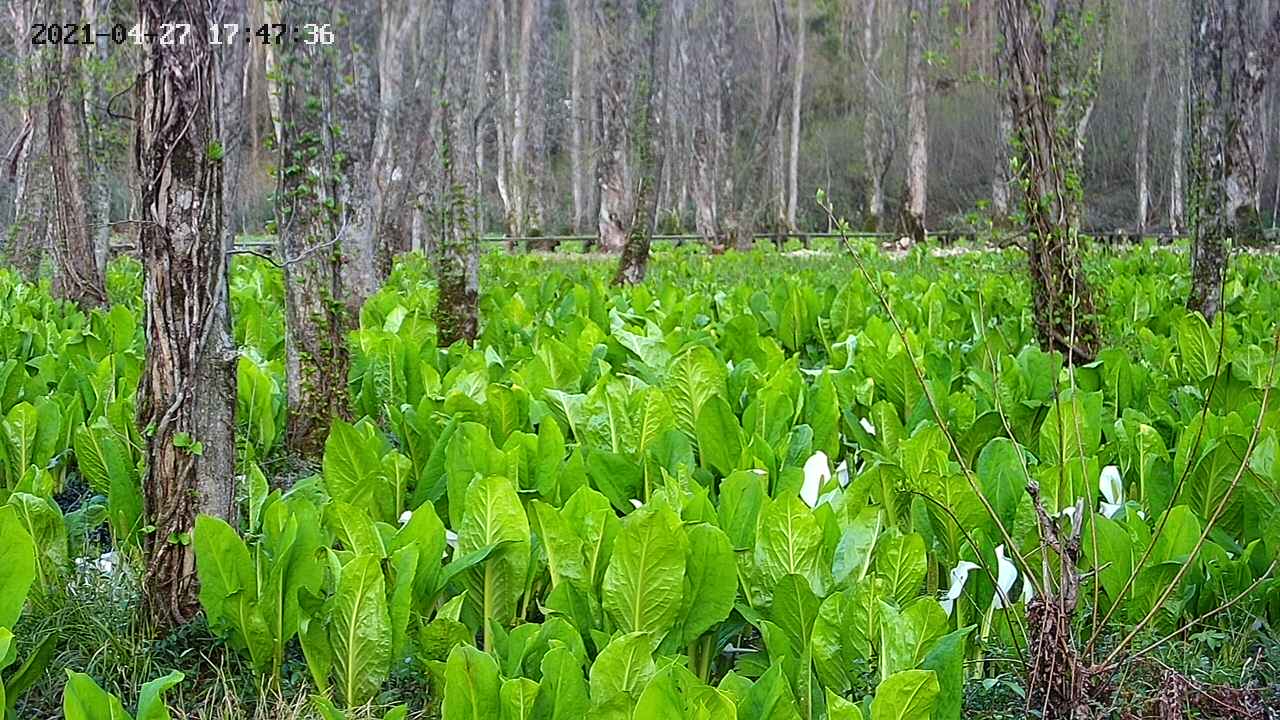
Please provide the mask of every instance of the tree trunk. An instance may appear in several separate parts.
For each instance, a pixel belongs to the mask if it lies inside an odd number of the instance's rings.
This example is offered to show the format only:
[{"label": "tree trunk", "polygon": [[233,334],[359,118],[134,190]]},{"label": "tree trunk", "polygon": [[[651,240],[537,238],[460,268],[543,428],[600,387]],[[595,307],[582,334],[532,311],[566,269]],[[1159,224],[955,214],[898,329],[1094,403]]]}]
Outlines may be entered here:
[{"label": "tree trunk", "polygon": [[586,87],[589,78],[584,71],[585,46],[587,42],[583,6],[589,0],[568,0],[568,17],[570,37],[570,133],[569,144],[571,181],[573,200],[573,229],[575,233],[581,233],[588,223],[588,186],[585,141],[586,131],[589,127],[589,112],[585,99],[590,94]]},{"label": "tree trunk", "polygon": [[655,9],[656,16],[644,20],[649,26],[644,33],[648,56],[647,71],[642,78],[639,96],[649,98],[643,112],[637,113],[641,123],[633,137],[640,149],[639,176],[635,196],[634,215],[629,225],[629,234],[613,282],[616,286],[642,283],[647,272],[651,242],[659,208],[656,181],[662,176],[666,162],[666,129],[663,124],[669,119],[660,110],[670,89],[670,64],[671,30],[670,13],[662,9]]},{"label": "tree trunk", "polygon": [[866,0],[864,7],[865,12],[862,31],[864,68],[863,76],[866,107],[863,128],[863,141],[867,180],[866,215],[863,224],[865,231],[876,232],[880,230],[884,211],[884,180],[888,167],[888,159],[891,153],[885,120],[879,103],[880,89],[877,80],[878,70],[882,49],[877,14],[878,0]]},{"label": "tree trunk", "polygon": [[[1095,356],[1100,340],[1091,292],[1083,273],[1079,255],[1079,130],[1092,107],[1095,90],[1097,61],[1085,54],[1102,52],[1098,23],[1082,24],[1086,13],[1084,1],[1058,5],[1051,30],[1042,27],[1041,11],[1020,0],[1001,0],[1000,17],[1010,60],[1010,81],[1008,86],[1020,156],[1020,181],[1026,189],[1023,207],[1027,218],[1034,315],[1039,343],[1044,350],[1063,352],[1071,363],[1087,362]],[[1052,692],[1045,688],[1036,688],[1036,692]]]},{"label": "tree trunk", "polygon": [[193,547],[190,538],[196,514],[207,514],[234,522],[236,513],[234,420],[236,351],[230,335],[227,279],[229,250],[223,230],[221,154],[211,149],[219,147],[216,48],[208,43],[207,28],[221,19],[193,4],[138,0],[140,20],[147,28],[173,23],[191,26],[190,42],[172,44],[144,43],[144,69],[138,85],[137,160],[142,185],[141,252],[143,257],[147,347],[145,369],[138,388],[138,417],[148,439],[144,488],[148,517],[155,530],[147,536],[148,558],[144,587],[146,608],[156,627],[189,621],[199,611]]},{"label": "tree trunk", "polygon": [[[333,418],[349,417],[347,382],[349,363],[346,335],[356,324],[358,316],[342,300],[347,297],[342,227],[351,211],[343,194],[337,160],[339,141],[334,135],[336,97],[333,89],[340,73],[322,46],[295,43],[283,46],[266,46],[268,65],[280,68],[282,73],[268,75],[269,96],[275,98],[272,107],[282,115],[272,117],[280,168],[275,215],[280,252],[284,260],[286,413],[286,447],[303,458],[320,456]],[[271,22],[296,20],[276,14]]]},{"label": "tree trunk", "polygon": [[1191,72],[1191,148],[1189,220],[1193,230],[1191,285],[1187,308],[1201,312],[1210,323],[1220,310],[1228,257],[1227,239],[1232,236],[1238,244],[1249,244],[1262,234],[1256,204],[1258,107],[1271,66],[1280,52],[1280,12],[1271,17],[1264,34],[1259,38],[1247,2],[1240,0],[1233,8],[1228,0],[1195,0],[1192,5]]},{"label": "tree trunk", "polygon": [[[111,231],[110,220],[110,188],[107,167],[107,149],[104,137],[108,116],[106,112],[102,80],[85,67],[84,73],[89,79],[84,83],[83,102],[83,111],[86,122],[86,155],[88,160],[89,206],[91,222],[91,236],[99,272],[105,274],[105,268],[108,257]],[[111,0],[83,0],[81,22],[97,28],[102,17],[109,17]],[[95,37],[91,56],[99,68],[106,67],[109,58],[110,46],[106,38]]]},{"label": "tree trunk", "polygon": [[928,44],[928,35],[926,20],[928,10],[925,0],[910,0],[909,7],[910,27],[907,49],[908,96],[907,101],[908,129],[907,165],[901,216],[901,231],[915,243],[923,243],[925,239],[925,225],[927,202],[928,147],[927,93],[925,76],[924,57]]},{"label": "tree trunk", "polygon": [[1140,235],[1146,231],[1149,212],[1150,198],[1148,178],[1150,121],[1151,105],[1157,76],[1158,66],[1154,49],[1157,36],[1157,18],[1154,0],[1147,0],[1148,30],[1145,55],[1147,66],[1147,73],[1138,125],[1135,158],[1136,197],[1137,203],[1135,229]]},{"label": "tree trunk", "polygon": [[996,228],[1008,225],[1011,183],[1010,170],[1010,145],[1013,138],[1013,120],[1012,109],[1008,101],[1009,63],[1007,44],[1002,39],[996,38],[1001,45],[996,57],[996,74],[998,85],[994,100],[996,119],[995,164],[993,169],[992,192],[992,218]]},{"label": "tree trunk", "polygon": [[[479,292],[478,271],[479,254],[478,239],[474,232],[476,202],[466,195],[474,181],[475,159],[472,155],[476,142],[479,114],[483,109],[467,91],[469,51],[482,19],[481,3],[467,0],[446,0],[445,24],[447,45],[442,76],[440,138],[441,177],[442,185],[438,196],[441,203],[442,230],[438,250],[434,258],[438,290],[435,318],[439,346],[446,347],[459,340],[474,341],[478,331],[477,305]],[[460,13],[455,5],[462,5]]]},{"label": "tree trunk", "polygon": [[1175,115],[1175,127],[1172,141],[1169,222],[1171,231],[1176,233],[1183,229],[1185,217],[1185,192],[1184,175],[1185,153],[1184,144],[1187,133],[1188,91],[1189,86],[1187,49],[1179,42],[1178,55],[1178,76]]},{"label": "tree trunk", "polygon": [[89,224],[89,210],[84,194],[87,179],[84,146],[81,140],[83,106],[78,95],[80,84],[80,53],[78,44],[67,43],[53,48],[50,60],[48,115],[48,134],[55,203],[54,253],[56,261],[52,292],[57,297],[73,301],[86,310],[106,303],[105,285]]},{"label": "tree trunk", "polygon": [[[13,216],[5,232],[4,257],[26,280],[36,279],[48,245],[48,239],[45,197],[38,174],[31,172],[41,157],[48,124],[41,122],[41,104],[36,102],[17,102],[18,127],[16,137],[5,158],[7,162],[6,175],[13,188]],[[33,0],[12,0],[9,5],[12,22],[9,27],[14,45],[13,77],[14,91],[23,98],[34,98],[43,93],[38,90],[38,58],[30,39],[31,24],[46,19],[37,15],[38,10]]]},{"label": "tree trunk", "polygon": [[631,25],[625,2],[618,0],[597,0],[595,7],[595,22],[599,40],[598,71],[601,111],[601,150],[597,173],[600,190],[599,249],[607,253],[620,253],[629,235],[632,207],[627,178],[629,174],[627,167],[630,141],[628,137],[626,116],[630,91],[627,81],[628,56],[627,31]]},{"label": "tree trunk", "polygon": [[795,231],[798,205],[798,182],[804,71],[805,67],[806,23],[805,0],[797,0],[796,17],[796,31],[797,35],[796,52],[793,69],[793,77],[790,134],[790,151],[787,182],[788,192],[786,223],[788,230]]}]

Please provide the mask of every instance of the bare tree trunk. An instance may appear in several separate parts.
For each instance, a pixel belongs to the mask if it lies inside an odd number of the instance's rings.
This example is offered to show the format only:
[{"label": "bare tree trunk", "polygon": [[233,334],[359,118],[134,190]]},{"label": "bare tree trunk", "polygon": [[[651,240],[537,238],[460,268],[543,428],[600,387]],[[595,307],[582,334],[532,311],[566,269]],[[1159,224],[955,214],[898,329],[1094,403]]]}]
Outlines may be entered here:
[{"label": "bare tree trunk", "polygon": [[794,60],[790,133],[790,152],[788,168],[788,197],[786,219],[787,228],[792,231],[796,230],[796,224],[798,200],[798,180],[803,92],[803,84],[805,65],[806,27],[806,9],[804,0],[797,0],[796,17],[796,56]]},{"label": "bare tree trunk", "polygon": [[1191,151],[1189,215],[1194,234],[1191,271],[1192,284],[1187,307],[1202,313],[1211,322],[1220,310],[1228,257],[1227,237],[1245,245],[1256,240],[1262,232],[1254,197],[1257,178],[1257,109],[1270,68],[1280,51],[1280,12],[1273,16],[1259,39],[1246,0],[1240,0],[1232,7],[1231,0],[1194,0],[1192,5],[1191,72]]},{"label": "bare tree trunk", "polygon": [[1178,74],[1175,116],[1175,128],[1172,140],[1169,223],[1172,231],[1176,233],[1183,229],[1185,216],[1184,203],[1185,199],[1184,178],[1185,151],[1184,145],[1187,132],[1188,88],[1189,83],[1187,49],[1179,42],[1178,57]]},{"label": "bare tree trunk", "polygon": [[149,554],[144,585],[147,611],[157,627],[188,621],[199,612],[193,547],[189,540],[196,514],[208,514],[233,522],[236,514],[234,458],[235,348],[230,335],[227,276],[229,251],[223,226],[221,157],[209,150],[219,145],[216,48],[208,43],[207,28],[222,19],[190,3],[138,0],[140,20],[147,28],[172,23],[189,25],[193,37],[187,43],[143,45],[144,67],[138,90],[137,157],[143,189],[140,241],[145,271],[144,294],[147,344],[146,365],[139,387],[138,419],[148,439],[144,488],[148,517],[157,530],[147,536]]},{"label": "bare tree trunk", "polygon": [[928,10],[925,0],[910,0],[908,12],[911,26],[908,36],[907,52],[908,96],[907,100],[908,128],[907,164],[901,217],[901,230],[914,243],[923,243],[925,239],[925,225],[927,202],[928,146],[927,94],[924,61],[928,40],[926,20]]},{"label": "bare tree trunk", "polygon": [[597,0],[595,7],[595,22],[599,40],[599,68],[598,73],[602,112],[601,127],[601,153],[597,171],[600,190],[599,243],[601,251],[611,253],[621,252],[628,236],[632,208],[627,177],[629,173],[627,167],[630,142],[627,131],[626,115],[630,90],[627,80],[628,52],[626,45],[627,31],[631,26],[631,16],[626,9],[626,3],[619,0]]},{"label": "bare tree trunk", "polygon": [[[1081,266],[1078,227],[1081,190],[1078,184],[1080,129],[1088,115],[1096,92],[1096,56],[1101,53],[1103,33],[1097,22],[1089,26],[1081,24],[1087,12],[1083,1],[1058,6],[1051,30],[1043,27],[1040,6],[1032,7],[1021,0],[1001,0],[1000,17],[1011,63],[1008,88],[1020,153],[1020,180],[1025,188],[1024,209],[1029,225],[1028,238],[1034,314],[1040,346],[1047,351],[1062,351],[1073,364],[1093,359],[1099,342],[1092,295]],[[1056,689],[1037,687],[1034,692],[1053,693]]]},{"label": "bare tree trunk", "polygon": [[468,61],[480,61],[467,55],[482,21],[481,2],[477,0],[446,0],[445,37],[448,44],[444,51],[441,97],[440,148],[442,189],[439,194],[442,220],[439,248],[434,258],[439,294],[435,314],[439,346],[448,346],[459,340],[474,341],[478,331],[477,303],[479,291],[478,268],[479,256],[478,239],[474,232],[476,203],[466,195],[474,181],[475,159],[472,155],[479,116],[483,109],[467,91]]},{"label": "bare tree trunk", "polygon": [[589,96],[586,86],[588,81],[584,68],[584,58],[587,36],[584,26],[587,22],[584,18],[584,4],[589,0],[567,0],[571,52],[570,83],[570,138],[569,145],[573,202],[573,228],[575,233],[581,233],[588,221],[588,186],[586,159],[585,136],[590,114],[584,98]]},{"label": "bare tree trunk", "polygon": [[[83,100],[83,111],[86,122],[86,140],[90,204],[91,234],[99,272],[104,273],[109,250],[110,234],[110,189],[106,161],[107,151],[104,135],[107,118],[100,79],[91,76],[86,68],[84,75],[90,75],[89,80],[84,83]],[[82,22],[96,28],[100,23],[100,17],[109,16],[111,0],[82,0]],[[91,55],[99,67],[105,67],[109,57],[109,44],[107,39],[95,37]]]},{"label": "bare tree trunk", "polygon": [[1010,145],[1013,138],[1013,120],[1012,109],[1008,101],[1009,63],[1007,44],[1002,37],[997,37],[1000,47],[996,55],[996,74],[998,86],[994,100],[996,117],[995,164],[993,171],[992,190],[992,214],[994,223],[998,228],[1007,225],[1009,216],[1011,179],[1010,172]]},{"label": "bare tree trunk", "polygon": [[1137,143],[1135,154],[1135,168],[1137,209],[1135,221],[1135,228],[1139,234],[1144,233],[1147,227],[1150,199],[1148,179],[1150,119],[1151,105],[1157,76],[1158,66],[1155,51],[1157,32],[1157,17],[1154,0],[1147,0],[1148,31],[1145,56],[1147,64],[1147,75],[1142,104],[1138,120]]},{"label": "bare tree trunk", "polygon": [[863,140],[867,179],[866,217],[863,224],[866,231],[875,232],[880,229],[884,212],[884,180],[888,167],[888,158],[891,153],[884,119],[878,99],[880,92],[878,77],[878,69],[883,48],[877,14],[878,0],[866,0],[864,7],[865,11],[862,31],[864,68],[864,90],[867,109],[864,115]]},{"label": "bare tree trunk", "polygon": [[48,115],[49,146],[55,201],[55,230],[53,247],[56,260],[53,288],[54,296],[75,302],[86,310],[106,303],[105,285],[89,225],[89,211],[84,194],[87,177],[84,145],[81,139],[83,106],[77,96],[80,85],[80,53],[78,44],[68,43],[54,48],[50,59]]},{"label": "bare tree trunk", "polygon": [[37,96],[38,56],[30,40],[30,31],[33,23],[44,18],[37,17],[38,11],[33,0],[10,0],[9,11],[12,22],[9,27],[13,42],[13,90],[25,101],[17,103],[18,125],[16,136],[4,157],[6,162],[5,177],[13,186],[13,215],[5,233],[4,257],[24,278],[35,279],[46,251],[45,213],[43,193],[39,190],[37,177],[32,171],[36,158],[40,157],[47,124],[41,122],[41,104],[32,100]]},{"label": "bare tree trunk", "polygon": [[[344,72],[322,46],[294,43],[280,47],[266,45],[268,65],[281,68],[281,73],[268,75],[267,81],[273,109],[282,115],[272,117],[278,156],[277,166],[286,169],[278,178],[275,218],[280,251],[284,261],[285,318],[286,446],[304,458],[320,455],[333,418],[349,417],[347,383],[349,364],[346,333],[354,328],[357,316],[341,300],[349,293],[344,281],[344,232],[350,212],[339,175],[334,86]],[[272,7],[273,21],[300,22],[302,18],[280,17]]]},{"label": "bare tree trunk", "polygon": [[659,210],[656,182],[662,175],[666,161],[666,131],[663,123],[668,120],[659,110],[670,88],[670,62],[671,30],[670,13],[664,9],[655,9],[656,17],[645,18],[645,23],[649,25],[644,34],[648,57],[647,71],[641,79],[640,97],[650,98],[643,112],[638,113],[641,123],[633,137],[640,149],[639,176],[635,193],[634,215],[629,225],[629,234],[613,281],[614,285],[628,285],[642,282],[646,276],[653,231]]}]

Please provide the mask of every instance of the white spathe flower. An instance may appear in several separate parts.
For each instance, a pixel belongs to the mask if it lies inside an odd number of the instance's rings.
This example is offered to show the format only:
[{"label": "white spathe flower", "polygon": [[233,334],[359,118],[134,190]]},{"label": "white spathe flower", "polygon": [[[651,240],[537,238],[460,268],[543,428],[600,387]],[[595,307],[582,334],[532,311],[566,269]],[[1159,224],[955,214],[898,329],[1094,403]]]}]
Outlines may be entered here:
[{"label": "white spathe flower", "polygon": [[839,483],[842,488],[849,486],[850,478],[848,464],[848,460],[843,460],[836,466],[836,476]]},{"label": "white spathe flower", "polygon": [[413,513],[409,510],[405,510],[399,517],[399,524],[402,526],[407,525],[410,521],[412,517]]},{"label": "white spathe flower", "polygon": [[859,417],[859,423],[865,432],[873,436],[876,436],[876,427],[868,420],[864,417]]},{"label": "white spathe flower", "polygon": [[451,530],[446,529],[445,533],[446,535],[446,543],[449,547],[453,548],[457,548],[458,539],[458,535]]},{"label": "white spathe flower", "polygon": [[803,469],[804,481],[799,493],[801,499],[811,508],[816,507],[821,486],[831,478],[828,456],[822,451],[816,451],[805,463]]},{"label": "white spathe flower", "polygon": [[1035,595],[1034,589],[1029,581],[1029,576],[1024,576],[1023,579],[1021,599],[1024,604],[1028,604],[1034,599]]},{"label": "white spathe flower", "polygon": [[1005,547],[1002,543],[995,550],[998,570],[997,575],[997,586],[996,593],[993,599],[993,608],[1002,609],[1011,604],[1009,594],[1018,577],[1016,566],[1005,556]]},{"label": "white spathe flower", "polygon": [[768,471],[764,469],[758,468],[754,468],[750,471],[759,476],[768,476]]},{"label": "white spathe flower", "polygon": [[969,575],[972,571],[979,568],[977,564],[962,560],[950,571],[951,585],[940,603],[946,614],[950,616],[953,610],[955,601],[960,597]]},{"label": "white spathe flower", "polygon": [[1122,512],[1125,504],[1123,482],[1119,469],[1113,465],[1107,465],[1101,472],[1099,480],[1099,488],[1105,500],[1099,503],[1099,513],[1109,518],[1114,517]]},{"label": "white spathe flower", "polygon": [[630,501],[634,508],[637,509],[641,508],[643,506],[643,502],[638,499],[633,498]]}]

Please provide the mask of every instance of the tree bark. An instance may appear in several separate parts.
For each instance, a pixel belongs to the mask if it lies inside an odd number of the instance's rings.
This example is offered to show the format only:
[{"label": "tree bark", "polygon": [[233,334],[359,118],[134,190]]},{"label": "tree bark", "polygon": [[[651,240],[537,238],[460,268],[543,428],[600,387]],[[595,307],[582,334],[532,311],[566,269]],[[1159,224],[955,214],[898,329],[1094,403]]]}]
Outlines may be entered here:
[{"label": "tree bark", "polygon": [[460,340],[473,341],[478,333],[477,305],[479,290],[478,272],[479,252],[478,239],[474,233],[476,206],[475,200],[467,197],[467,189],[472,186],[476,170],[473,152],[480,114],[483,109],[467,91],[468,63],[471,40],[479,29],[482,3],[478,0],[445,0],[445,35],[448,45],[444,51],[439,132],[442,186],[438,195],[441,206],[442,229],[439,245],[434,261],[439,289],[435,317],[439,345],[444,347]]},{"label": "tree bark", "polygon": [[901,217],[901,231],[915,243],[923,243],[925,239],[925,225],[927,205],[928,146],[927,94],[924,61],[924,57],[928,44],[927,15],[928,10],[925,0],[910,0],[908,12],[911,27],[908,34],[907,55],[908,95],[907,99],[908,131],[907,163]]},{"label": "tree bark", "polygon": [[806,17],[805,0],[797,0],[796,17],[796,54],[793,67],[793,76],[790,133],[790,142],[787,183],[788,193],[786,224],[789,231],[795,231],[798,206],[799,164],[806,41]]},{"label": "tree bark", "polygon": [[[286,416],[285,446],[302,457],[317,457],[322,451],[333,418],[349,417],[347,378],[350,365],[346,337],[359,318],[344,301],[350,291],[346,284],[343,235],[351,212],[340,179],[342,168],[338,161],[340,141],[335,135],[335,87],[343,74],[322,46],[294,43],[280,47],[266,46],[268,65],[279,69],[268,77],[269,96],[275,98],[273,123],[279,167],[275,219],[280,252],[284,261]],[[268,9],[273,22],[302,22],[289,14],[282,16],[275,2]]]},{"label": "tree bark", "polygon": [[655,4],[645,8],[656,15],[642,20],[649,26],[644,34],[648,57],[647,70],[642,78],[639,96],[650,99],[640,114],[640,125],[634,137],[640,150],[638,182],[635,192],[634,216],[629,224],[629,233],[613,282],[616,286],[641,283],[646,276],[653,231],[656,224],[659,207],[656,183],[662,176],[666,161],[666,118],[659,108],[663,107],[670,84],[670,64],[668,55],[671,47],[670,13],[665,10],[665,4]]},{"label": "tree bark", "polygon": [[[105,108],[101,78],[93,75],[87,67],[83,72],[89,79],[84,83],[83,102],[83,114],[86,121],[86,150],[89,193],[89,216],[91,220],[91,235],[99,272],[104,274],[108,256],[111,231],[110,220],[110,189],[107,164],[108,150],[104,136],[108,117]],[[82,22],[97,28],[103,17],[108,17],[112,0],[82,0]],[[93,48],[89,52],[99,68],[105,67],[109,58],[110,45],[107,39],[95,37]]]},{"label": "tree bark", "polygon": [[55,297],[73,301],[86,310],[106,304],[105,284],[90,230],[90,216],[84,193],[87,182],[85,147],[82,141],[83,109],[79,95],[81,62],[78,44],[67,43],[53,48],[50,60],[48,113],[48,134],[55,203],[54,253],[56,262],[52,288]]},{"label": "tree bark", "polygon": [[1089,113],[1096,90],[1096,72],[1106,14],[1086,24],[1090,13],[1084,0],[1060,2],[1050,28],[1043,28],[1040,5],[1034,7],[1022,0],[1001,0],[1000,19],[1010,58],[1009,92],[1020,154],[1020,180],[1025,188],[1024,209],[1028,223],[1028,251],[1033,293],[1033,310],[1039,342],[1043,350],[1063,352],[1071,363],[1087,362],[1095,356],[1100,340],[1091,292],[1080,263],[1078,211],[1082,193],[1079,184],[1079,130]]},{"label": "tree bark", "polygon": [[595,0],[595,24],[599,40],[598,71],[601,112],[601,150],[597,173],[600,192],[599,231],[599,250],[608,253],[620,253],[628,237],[632,207],[627,178],[629,172],[627,166],[630,146],[626,116],[630,91],[627,76],[628,58],[627,31],[633,25],[625,3],[619,0]]},{"label": "tree bark", "polygon": [[1245,0],[1232,4],[1230,0],[1193,0],[1192,7],[1190,106],[1191,140],[1188,213],[1193,232],[1191,288],[1186,307],[1201,312],[1210,323],[1220,310],[1228,257],[1227,239],[1232,236],[1238,244],[1247,244],[1261,234],[1261,225],[1254,202],[1257,179],[1257,109],[1271,67],[1280,51],[1280,12],[1272,17],[1259,38]]},{"label": "tree bark", "polygon": [[230,333],[227,278],[229,250],[223,230],[222,183],[218,104],[216,48],[208,43],[207,28],[221,19],[193,4],[138,0],[140,22],[151,29],[172,22],[191,26],[190,42],[167,45],[144,43],[144,69],[138,85],[139,103],[136,158],[143,187],[140,241],[145,273],[144,289],[147,347],[145,368],[139,387],[138,419],[148,438],[144,490],[148,518],[156,530],[147,537],[148,559],[144,586],[146,610],[157,628],[185,622],[199,612],[194,554],[190,538],[196,514],[208,514],[233,522],[236,514],[234,461],[235,349]]},{"label": "tree bark", "polygon": [[586,153],[586,135],[590,125],[589,120],[590,113],[585,98],[591,96],[587,86],[589,79],[584,70],[584,60],[587,38],[584,26],[587,22],[584,18],[584,4],[589,0],[567,0],[570,38],[570,131],[569,144],[571,183],[573,200],[573,228],[575,233],[581,233],[588,223],[589,198]]},{"label": "tree bark", "polygon": [[43,156],[48,122],[42,122],[41,104],[29,100],[38,96],[37,80],[39,59],[30,39],[31,24],[44,18],[37,16],[37,8],[33,0],[12,0],[9,7],[12,23],[9,27],[14,45],[13,78],[15,92],[28,100],[17,104],[18,118],[18,132],[6,156],[6,179],[12,184],[14,212],[6,231],[4,250],[5,259],[26,279],[35,280],[49,244],[48,239],[45,195],[39,176],[31,171]]},{"label": "tree bark", "polygon": [[1135,228],[1139,234],[1145,233],[1148,221],[1150,201],[1150,192],[1148,175],[1149,163],[1149,144],[1151,107],[1159,66],[1156,58],[1155,49],[1158,17],[1156,13],[1154,0],[1148,0],[1146,5],[1148,25],[1145,53],[1147,72],[1138,124],[1135,157],[1136,207]]},{"label": "tree bark", "polygon": [[1188,72],[1188,51],[1180,42],[1178,50],[1178,76],[1175,115],[1175,127],[1172,140],[1169,224],[1172,231],[1177,233],[1185,226],[1185,195],[1184,170],[1186,157],[1184,145],[1187,134],[1187,117],[1189,101],[1188,92],[1189,81]]},{"label": "tree bark", "polygon": [[996,227],[1005,227],[1008,223],[1010,203],[1011,177],[1010,160],[1011,142],[1013,138],[1013,113],[1008,99],[1009,61],[1007,43],[997,37],[1000,46],[996,56],[996,75],[998,87],[994,100],[996,117],[995,160],[992,184],[992,212],[993,222]]},{"label": "tree bark", "polygon": [[878,18],[878,0],[866,0],[864,6],[865,12],[862,33],[864,67],[863,74],[865,99],[867,110],[864,115],[863,142],[867,181],[866,213],[863,224],[865,231],[876,232],[881,229],[884,210],[884,183],[892,153],[888,124],[880,100],[881,90],[878,78],[878,70],[883,49]]}]

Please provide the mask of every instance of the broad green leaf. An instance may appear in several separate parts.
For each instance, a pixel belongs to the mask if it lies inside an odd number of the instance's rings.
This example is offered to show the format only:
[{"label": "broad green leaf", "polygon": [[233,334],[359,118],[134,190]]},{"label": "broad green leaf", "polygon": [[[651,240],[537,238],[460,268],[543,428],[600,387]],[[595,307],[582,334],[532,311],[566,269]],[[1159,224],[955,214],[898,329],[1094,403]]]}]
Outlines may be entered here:
[{"label": "broad green leaf", "polygon": [[0,506],[0,566],[5,569],[0,575],[0,627],[14,627],[25,604],[29,589],[37,577],[35,548],[30,535],[19,520],[16,510],[9,506]]},{"label": "broad green leaf", "polygon": [[495,548],[483,563],[465,573],[469,599],[487,621],[508,625],[514,620],[517,602],[524,588],[529,568],[531,533],[525,512],[510,481],[496,476],[477,480],[466,493],[466,501],[458,537],[457,554],[462,555],[489,547]]},{"label": "broad green leaf", "polygon": [[132,716],[125,711],[119,699],[105,691],[88,675],[67,670],[68,679],[63,690],[63,709],[65,720],[133,720]]},{"label": "broad green leaf", "polygon": [[907,670],[893,674],[878,685],[871,706],[871,720],[929,720],[937,703],[940,687],[935,672],[926,670]]},{"label": "broad green leaf", "polygon": [[355,707],[366,702],[376,694],[389,674],[392,655],[392,637],[384,579],[379,558],[373,555],[358,555],[343,565],[334,598],[328,633],[333,652],[334,669],[337,674],[339,695],[347,707]]},{"label": "broad green leaf", "polygon": [[678,520],[669,511],[645,508],[632,514],[625,519],[604,576],[601,594],[604,608],[619,629],[625,633],[648,632],[660,641],[676,622],[680,609],[686,566],[686,549],[688,542]]},{"label": "broad green leaf", "polygon": [[442,720],[494,720],[501,717],[500,682],[497,664],[491,656],[471,646],[463,645],[454,648],[449,655],[444,673],[445,681],[442,708]]},{"label": "broad green leaf", "polygon": [[790,495],[773,500],[766,504],[759,516],[756,535],[755,562],[762,572],[767,587],[772,587],[788,574],[800,575],[810,582],[811,587],[821,588],[819,573],[823,543],[823,533],[810,509],[796,496]]}]

